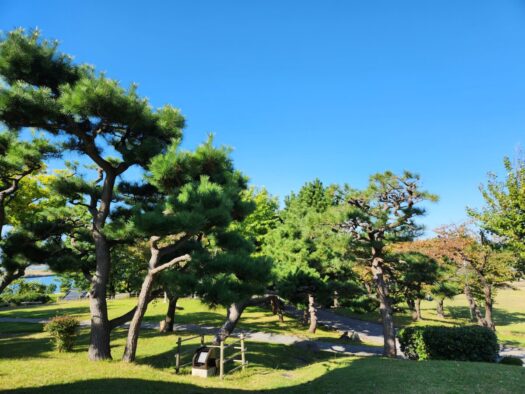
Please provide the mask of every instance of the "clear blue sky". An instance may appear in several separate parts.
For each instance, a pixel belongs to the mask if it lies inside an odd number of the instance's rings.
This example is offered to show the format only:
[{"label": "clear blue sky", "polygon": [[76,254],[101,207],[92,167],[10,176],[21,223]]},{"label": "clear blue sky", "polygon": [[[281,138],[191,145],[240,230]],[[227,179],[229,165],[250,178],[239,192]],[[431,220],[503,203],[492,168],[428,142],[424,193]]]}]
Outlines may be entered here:
[{"label": "clear blue sky", "polygon": [[141,94],[148,96],[155,107],[168,103],[181,108],[187,119],[186,146],[194,146],[211,131],[217,134],[216,142],[234,147],[235,164],[251,178],[253,185],[264,186],[280,198],[317,176],[326,183],[349,183],[357,187],[363,187],[372,172],[407,169],[421,173],[426,188],[442,197],[424,220],[429,228],[465,218],[464,206],[481,204],[478,187],[489,171],[501,171],[503,155],[515,156],[525,137],[525,2],[517,0],[353,1],[69,1],[4,0],[0,2],[0,29],[7,30],[18,27],[40,27],[46,37],[60,39],[63,50],[74,55],[77,61],[91,63],[123,83],[138,82]]}]

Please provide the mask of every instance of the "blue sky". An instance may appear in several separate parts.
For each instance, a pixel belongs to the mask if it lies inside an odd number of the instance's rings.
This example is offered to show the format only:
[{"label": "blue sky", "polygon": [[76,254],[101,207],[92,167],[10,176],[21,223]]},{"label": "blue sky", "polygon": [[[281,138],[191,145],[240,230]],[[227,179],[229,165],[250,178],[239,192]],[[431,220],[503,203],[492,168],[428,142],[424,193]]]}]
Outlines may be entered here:
[{"label": "blue sky", "polygon": [[134,81],[155,107],[168,103],[181,108],[187,119],[185,145],[191,147],[204,140],[208,131],[216,133],[216,142],[233,146],[236,165],[250,177],[252,184],[265,187],[280,198],[317,176],[326,183],[346,183],[363,188],[369,175],[377,171],[410,169],[421,174],[425,188],[441,196],[440,203],[431,206],[424,221],[429,228],[464,219],[464,207],[481,205],[478,187],[489,171],[501,172],[503,155],[515,156],[525,140],[525,2],[516,0],[410,1],[129,1],[42,1],[4,0],[0,2],[0,29],[5,31],[17,27],[39,27],[46,37],[60,39],[62,50],[74,55],[76,61],[89,63],[126,85]]}]

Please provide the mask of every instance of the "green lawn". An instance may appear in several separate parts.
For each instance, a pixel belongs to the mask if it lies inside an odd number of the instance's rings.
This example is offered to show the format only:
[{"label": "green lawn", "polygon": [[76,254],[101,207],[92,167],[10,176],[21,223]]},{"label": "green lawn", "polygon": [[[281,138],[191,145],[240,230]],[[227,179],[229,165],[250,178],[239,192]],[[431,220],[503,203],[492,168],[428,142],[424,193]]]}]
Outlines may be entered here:
[{"label": "green lawn", "polygon": [[[512,285],[518,290],[507,289],[503,290],[498,290],[495,301],[494,308],[494,319],[498,337],[501,343],[513,346],[525,347],[525,282],[519,282]],[[422,314],[423,320],[417,323],[413,323],[408,312],[397,313],[394,317],[397,326],[400,327],[413,324],[424,325],[444,325],[465,324],[469,324],[469,311],[467,302],[464,295],[459,295],[452,300],[445,300],[445,319],[438,317],[436,313],[436,304],[432,301],[422,301]],[[363,314],[355,314],[342,309],[338,313],[365,320],[379,322],[379,317],[378,313]]]},{"label": "green lawn", "polygon": [[[292,346],[248,343],[250,365],[246,373],[236,372],[222,381],[217,378],[204,379],[191,377],[187,372],[177,376],[173,372],[173,356],[177,334],[161,334],[151,330],[144,331],[140,341],[137,363],[132,365],[116,361],[95,363],[87,361],[86,355],[88,332],[83,330],[72,353],[55,353],[46,333],[0,334],[0,390],[22,393],[109,393],[152,392],[189,393],[212,392],[226,393],[233,392],[253,392],[263,390],[278,393],[334,393],[361,392],[366,393],[399,392],[417,393],[424,391],[435,393],[473,392],[486,393],[503,393],[522,392],[525,375],[525,368],[492,364],[435,361],[431,362],[417,362],[377,358],[335,357],[327,353],[317,354]],[[126,331],[118,330],[113,334],[112,351],[117,361],[123,351]]]},{"label": "green lawn", "polygon": [[[278,318],[266,309],[252,307],[245,311],[239,324],[239,329],[248,329],[267,332],[298,335],[306,338],[319,339],[331,341],[337,340],[341,336],[338,332],[321,328],[314,334],[307,333],[306,328],[295,319],[285,318],[285,323],[279,323]],[[67,315],[74,316],[82,320],[89,320],[89,305],[87,299],[78,301],[64,301],[52,304],[11,308],[0,308],[0,317],[37,318],[44,319],[59,315]],[[178,324],[197,324],[205,326],[220,327],[224,321],[226,314],[224,308],[220,307],[211,309],[196,299],[184,298],[179,301],[175,319]],[[110,318],[116,317],[126,312],[135,306],[136,299],[131,299],[108,300],[108,312]],[[144,321],[158,322],[164,318],[167,306],[162,300],[155,300],[149,305]],[[0,323],[0,333],[2,328]]]}]

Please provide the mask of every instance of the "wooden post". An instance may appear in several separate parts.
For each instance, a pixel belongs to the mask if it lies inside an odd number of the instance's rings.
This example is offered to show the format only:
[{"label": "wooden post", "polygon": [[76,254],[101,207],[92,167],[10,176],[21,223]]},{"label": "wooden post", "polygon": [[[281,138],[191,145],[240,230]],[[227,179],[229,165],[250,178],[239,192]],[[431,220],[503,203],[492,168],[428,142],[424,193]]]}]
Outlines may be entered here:
[{"label": "wooden post", "polygon": [[201,345],[202,346],[204,346],[205,345],[204,334],[202,334],[201,337],[200,341]]},{"label": "wooden post", "polygon": [[178,375],[180,368],[181,350],[181,345],[182,341],[181,337],[178,337],[177,343],[176,362],[176,372]]},{"label": "wooden post", "polygon": [[242,368],[241,366],[242,371],[245,371],[246,363],[245,351],[244,340],[244,335],[242,332],[240,335],[241,353],[241,362]]},{"label": "wooden post", "polygon": [[220,379],[223,379],[224,377],[224,341],[221,340],[220,345],[220,358],[219,362],[220,374]]}]

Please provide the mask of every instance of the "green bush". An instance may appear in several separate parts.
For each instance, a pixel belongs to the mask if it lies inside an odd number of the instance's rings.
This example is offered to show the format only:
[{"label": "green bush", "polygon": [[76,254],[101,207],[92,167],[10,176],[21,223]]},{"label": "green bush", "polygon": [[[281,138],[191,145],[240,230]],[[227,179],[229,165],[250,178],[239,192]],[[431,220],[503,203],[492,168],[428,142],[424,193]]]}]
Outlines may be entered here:
[{"label": "green bush", "polygon": [[59,352],[64,352],[71,351],[73,346],[75,336],[79,326],[79,321],[73,317],[67,316],[58,316],[51,319],[44,327],[44,331],[50,333],[54,340],[56,348]]},{"label": "green bush", "polygon": [[0,297],[0,304],[15,305],[19,305],[23,303],[46,303],[51,301],[50,294],[53,290],[51,286],[46,286],[40,283],[25,280],[23,277],[10,284],[5,290]]},{"label": "green bush", "polygon": [[51,301],[51,297],[48,295],[30,291],[31,292],[17,293],[9,294],[5,294],[0,297],[0,301],[8,305],[19,305],[26,302],[31,303],[31,302],[40,303],[46,303]]},{"label": "green bush", "polygon": [[426,360],[430,359],[495,362],[498,356],[499,347],[495,333],[487,328],[478,326],[453,327],[435,326],[417,326],[401,329],[398,335],[401,349],[408,358],[414,360]]},{"label": "green bush", "polygon": [[507,356],[503,357],[499,360],[500,365],[501,364],[512,365],[520,366],[523,366],[523,360],[517,357]]}]

